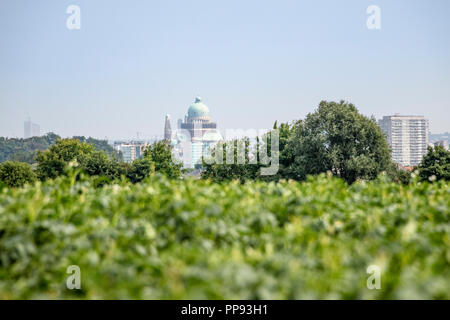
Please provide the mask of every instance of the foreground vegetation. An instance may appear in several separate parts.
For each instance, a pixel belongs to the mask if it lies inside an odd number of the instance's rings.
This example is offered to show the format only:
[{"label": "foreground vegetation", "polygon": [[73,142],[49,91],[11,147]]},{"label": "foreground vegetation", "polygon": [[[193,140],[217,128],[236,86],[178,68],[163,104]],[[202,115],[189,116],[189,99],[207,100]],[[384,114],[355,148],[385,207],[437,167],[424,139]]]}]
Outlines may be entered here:
[{"label": "foreground vegetation", "polygon": [[[227,182],[220,184],[202,180],[171,180],[159,175],[153,175],[137,185],[126,181],[96,187],[92,178],[78,178],[72,174],[19,188],[3,187],[0,191],[0,299],[78,298],[213,299],[309,299],[313,298],[376,299],[450,299],[450,183],[443,180],[432,183],[414,181],[408,185],[393,183],[382,177],[370,182],[357,182],[349,186],[340,179],[323,175],[300,182]],[[381,269],[381,290],[369,290],[366,286],[368,265],[378,265]],[[66,289],[67,269],[72,264],[81,268],[81,290]]]}]

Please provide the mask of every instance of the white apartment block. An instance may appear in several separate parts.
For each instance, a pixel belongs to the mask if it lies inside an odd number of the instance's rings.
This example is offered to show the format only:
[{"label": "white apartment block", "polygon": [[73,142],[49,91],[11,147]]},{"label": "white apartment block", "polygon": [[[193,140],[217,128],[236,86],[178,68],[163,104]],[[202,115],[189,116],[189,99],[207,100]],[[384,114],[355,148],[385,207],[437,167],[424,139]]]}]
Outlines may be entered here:
[{"label": "white apartment block", "polygon": [[385,116],[380,120],[378,122],[383,132],[386,134],[388,142],[392,150],[392,159],[397,163],[404,166],[414,166],[419,164],[423,156],[427,153],[429,125],[428,120],[421,116],[406,116],[397,114],[393,116]]},{"label": "white apartment block", "polygon": [[140,158],[143,153],[143,149],[148,145],[144,144],[122,143],[120,143],[114,145],[114,149],[118,151],[121,151],[123,156],[123,161],[126,162],[130,163],[139,158]]}]

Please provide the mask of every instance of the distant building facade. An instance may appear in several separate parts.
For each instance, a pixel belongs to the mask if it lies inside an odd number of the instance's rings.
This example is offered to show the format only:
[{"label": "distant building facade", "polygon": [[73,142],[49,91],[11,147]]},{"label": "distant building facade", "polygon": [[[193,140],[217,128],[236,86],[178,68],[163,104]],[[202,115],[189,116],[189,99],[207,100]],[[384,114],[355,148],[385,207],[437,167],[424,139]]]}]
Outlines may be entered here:
[{"label": "distant building facade", "polygon": [[176,155],[180,159],[182,159],[184,167],[189,168],[195,168],[196,164],[201,164],[202,158],[217,142],[223,140],[223,139],[220,133],[217,129],[217,124],[211,121],[209,109],[202,101],[201,97],[196,97],[194,103],[188,107],[188,111],[183,120],[179,119],[177,123],[177,131],[172,135],[170,140]]},{"label": "distant building facade", "polygon": [[414,166],[419,164],[423,157],[427,152],[428,143],[429,121],[422,116],[412,116],[396,114],[392,116],[385,116],[380,120],[378,122],[383,132],[386,134],[388,142],[392,150],[392,160],[403,166]]},{"label": "distant building facade", "polygon": [[29,120],[25,121],[24,124],[24,137],[25,139],[36,136],[40,136],[40,127],[38,124],[31,122],[30,118]]},{"label": "distant building facade", "polygon": [[170,141],[172,134],[170,119],[170,115],[167,114],[165,120],[164,137],[164,139]]},{"label": "distant building facade", "polygon": [[119,144],[114,144],[114,149],[121,152],[123,157],[123,161],[129,163],[130,163],[139,158],[143,155],[144,151],[144,149],[149,145],[145,143],[117,143]]}]

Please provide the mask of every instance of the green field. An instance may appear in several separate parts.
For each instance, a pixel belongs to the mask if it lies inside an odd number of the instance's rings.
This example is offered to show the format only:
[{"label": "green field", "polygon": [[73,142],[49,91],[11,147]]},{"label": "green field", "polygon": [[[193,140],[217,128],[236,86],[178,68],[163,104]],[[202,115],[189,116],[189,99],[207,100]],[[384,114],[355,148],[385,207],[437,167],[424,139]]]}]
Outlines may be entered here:
[{"label": "green field", "polygon": [[[337,178],[323,176],[310,178],[305,182],[284,182],[276,183],[254,182],[243,185],[235,182],[216,184],[200,180],[170,180],[154,175],[141,185],[126,183],[95,188],[90,179],[74,182],[73,178],[63,178],[17,189],[1,188],[0,193],[0,299],[66,299],[70,298],[93,299],[115,298],[126,299],[322,299],[450,299],[450,183],[442,181],[431,184],[415,182],[408,186],[392,183],[382,178],[371,182],[359,182],[349,186]],[[366,285],[368,276],[366,269],[370,264],[381,267],[381,290],[369,290]],[[81,268],[81,290],[66,289],[67,269],[72,264]]]}]

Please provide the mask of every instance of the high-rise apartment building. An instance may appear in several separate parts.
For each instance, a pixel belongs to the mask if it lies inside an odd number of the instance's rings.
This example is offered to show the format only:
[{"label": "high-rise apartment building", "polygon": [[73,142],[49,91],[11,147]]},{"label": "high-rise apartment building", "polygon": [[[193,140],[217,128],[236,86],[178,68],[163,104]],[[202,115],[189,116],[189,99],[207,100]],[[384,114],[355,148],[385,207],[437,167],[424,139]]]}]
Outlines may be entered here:
[{"label": "high-rise apartment building", "polygon": [[171,115],[167,114],[165,120],[164,137],[164,139],[170,141],[172,136],[172,133],[170,120],[170,116]]},{"label": "high-rise apartment building", "polygon": [[36,136],[40,136],[40,125],[33,123],[30,119],[24,122],[24,139]]},{"label": "high-rise apartment building", "polygon": [[123,157],[123,161],[129,163],[130,163],[139,158],[142,156],[144,148],[147,147],[147,144],[141,143],[119,143],[114,145],[114,149],[121,152]]},{"label": "high-rise apartment building", "polygon": [[429,126],[428,120],[421,116],[409,116],[397,114],[392,116],[385,116],[378,122],[383,132],[386,134],[388,142],[392,150],[392,159],[397,163],[404,166],[413,166],[418,165],[427,151]]}]

